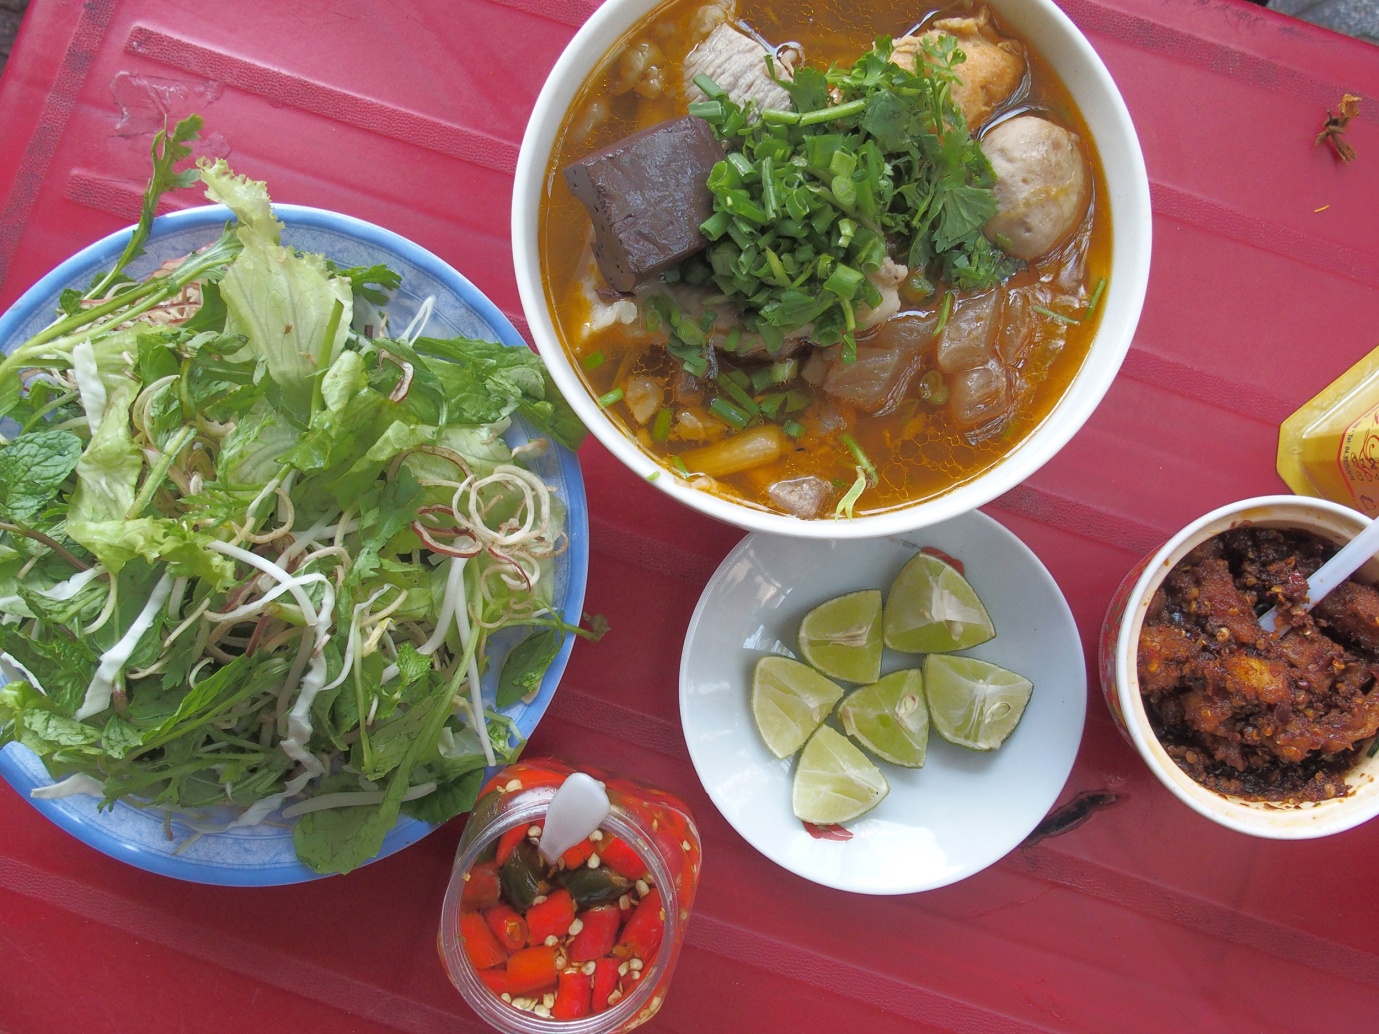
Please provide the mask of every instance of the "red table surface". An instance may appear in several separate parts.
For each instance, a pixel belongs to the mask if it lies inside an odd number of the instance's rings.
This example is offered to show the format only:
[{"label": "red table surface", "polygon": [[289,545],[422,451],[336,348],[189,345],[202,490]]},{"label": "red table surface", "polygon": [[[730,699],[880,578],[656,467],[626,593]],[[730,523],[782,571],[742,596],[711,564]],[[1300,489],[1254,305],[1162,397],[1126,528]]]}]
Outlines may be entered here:
[{"label": "red table surface", "polygon": [[[562,685],[529,747],[637,775],[685,797],[702,827],[705,863],[697,907],[667,1004],[649,1029],[664,1031],[1240,1031],[1373,1029],[1379,1012],[1379,823],[1318,841],[1279,844],[1228,832],[1197,816],[1162,789],[1113,726],[1095,683],[1089,685],[1087,730],[1064,796],[1110,786],[1129,800],[949,888],[895,898],[857,896],[816,886],[767,862],[729,827],[700,788],[679,727],[677,673],[683,632],[705,582],[742,533],[675,506],[590,443],[581,453],[590,501],[592,550],[587,609],[607,616],[614,631],[599,644],[578,643]],[[1038,474],[985,509],[1039,554],[1069,598],[1090,660],[1111,591],[1135,562],[1188,520],[1231,499],[1285,490],[1273,467],[1278,423],[1379,341],[1379,49],[1234,0],[1063,0],[1124,91],[1146,154],[1154,206],[1154,267],[1142,321],[1121,374],[1087,426]],[[545,75],[593,0],[420,0],[277,3],[268,0],[34,0],[0,88],[0,307],[74,250],[135,218],[150,136],[120,131],[113,87],[161,90],[176,116],[197,109],[238,172],[268,180],[275,200],[332,208],[391,227],[451,261],[523,328],[509,253],[510,184],[522,129]],[[461,820],[395,856],[345,876],[279,889],[228,889],[188,884],[124,866],[68,837],[5,785],[0,794],[0,1032],[193,1030],[472,1031],[482,1028],[447,982],[434,951],[440,904]],[[1345,91],[1366,98],[1347,135],[1359,158],[1344,166],[1313,137]]]}]

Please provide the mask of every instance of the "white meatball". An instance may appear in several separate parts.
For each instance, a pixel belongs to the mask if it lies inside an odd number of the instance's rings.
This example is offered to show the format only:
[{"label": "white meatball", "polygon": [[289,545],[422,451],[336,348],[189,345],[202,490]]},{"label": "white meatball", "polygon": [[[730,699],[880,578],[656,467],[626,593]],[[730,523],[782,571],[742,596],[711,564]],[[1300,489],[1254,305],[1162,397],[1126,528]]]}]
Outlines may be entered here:
[{"label": "white meatball", "polygon": [[1047,253],[1080,221],[1090,197],[1090,172],[1076,134],[1041,117],[1025,115],[1000,123],[982,138],[981,146],[996,175],[995,193],[998,210],[983,229],[987,237],[1018,258],[1030,260]]}]

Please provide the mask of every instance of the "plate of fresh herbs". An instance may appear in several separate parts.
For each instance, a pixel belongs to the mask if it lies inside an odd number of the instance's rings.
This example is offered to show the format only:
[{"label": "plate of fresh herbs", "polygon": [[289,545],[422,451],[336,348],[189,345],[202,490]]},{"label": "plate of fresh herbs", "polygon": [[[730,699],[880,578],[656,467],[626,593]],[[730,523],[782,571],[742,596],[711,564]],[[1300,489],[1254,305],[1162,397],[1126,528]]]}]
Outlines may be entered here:
[{"label": "plate of fresh herbs", "polygon": [[[88,246],[42,279],[0,318],[0,754],[0,774],[46,816],[99,851],[149,870],[202,883],[276,885],[347,871],[403,848],[469,807],[486,771],[516,757],[552,697],[580,625],[587,561],[587,516],[576,448],[584,434],[533,354],[498,309],[446,262],[394,233],[335,212],[271,204],[264,184],[235,175],[222,160],[179,172],[200,119],[159,135],[141,223]],[[215,205],[153,217],[161,193],[199,180]]]}]

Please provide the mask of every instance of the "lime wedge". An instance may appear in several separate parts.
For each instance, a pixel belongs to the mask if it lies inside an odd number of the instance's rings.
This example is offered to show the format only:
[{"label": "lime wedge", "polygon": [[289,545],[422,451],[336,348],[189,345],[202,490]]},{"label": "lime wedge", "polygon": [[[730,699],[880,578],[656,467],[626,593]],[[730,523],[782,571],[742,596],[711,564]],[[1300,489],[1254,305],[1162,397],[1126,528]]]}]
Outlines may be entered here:
[{"label": "lime wedge", "polygon": [[923,673],[931,720],[938,732],[952,743],[978,750],[994,750],[1004,742],[1020,721],[1032,692],[1032,683],[1023,676],[991,663],[969,657],[942,655],[932,655],[925,658]]},{"label": "lime wedge", "polygon": [[812,609],[801,622],[798,638],[801,654],[810,664],[829,677],[853,683],[873,683],[879,678],[882,656],[882,598],[879,589],[856,591],[829,600]]},{"label": "lime wedge", "polygon": [[838,714],[844,728],[853,739],[882,759],[904,767],[917,768],[924,765],[930,724],[929,712],[923,695],[923,677],[918,669],[907,669],[888,674],[872,685],[863,687],[848,695],[839,706]]},{"label": "lime wedge", "polygon": [[840,687],[807,665],[785,656],[771,655],[759,660],[754,671],[751,703],[754,720],[762,739],[776,757],[787,758],[800,748],[820,724],[844,693]]},{"label": "lime wedge", "polygon": [[884,644],[895,650],[912,653],[933,653],[965,649],[987,641],[995,635],[994,626],[983,604],[967,580],[953,567],[938,557],[918,552],[900,571],[887,594],[884,610]]},{"label": "lime wedge", "polygon": [[888,793],[889,787],[883,774],[864,754],[843,735],[824,724],[810,738],[798,760],[793,784],[792,803],[795,816],[804,821],[820,825],[848,822],[873,809]]}]

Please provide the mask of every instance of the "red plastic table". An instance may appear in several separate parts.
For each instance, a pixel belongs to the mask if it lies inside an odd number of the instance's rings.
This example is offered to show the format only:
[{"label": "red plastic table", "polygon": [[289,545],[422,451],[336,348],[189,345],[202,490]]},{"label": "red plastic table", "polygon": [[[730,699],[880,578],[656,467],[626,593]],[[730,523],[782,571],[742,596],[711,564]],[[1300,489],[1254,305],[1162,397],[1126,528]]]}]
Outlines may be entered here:
[{"label": "red plastic table", "polygon": [[[1379,823],[1316,842],[1274,843],[1230,833],[1196,816],[1160,787],[1114,727],[1093,683],[1083,746],[1064,795],[1109,787],[1129,798],[1070,832],[1014,852],[986,871],[942,890],[890,899],[841,894],[795,877],[758,855],[726,824],[699,787],[679,727],[676,674],[684,630],[705,581],[742,533],[674,506],[590,443],[581,454],[591,503],[592,555],[587,606],[615,630],[599,644],[581,643],[530,748],[633,773],[682,795],[695,810],[706,843],[700,899],[667,1004],[650,1028],[662,1031],[1241,1031],[1373,1029],[1379,1012]],[[1121,375],[1090,422],[1051,464],[985,510],[1021,536],[1051,569],[1072,604],[1089,658],[1113,587],[1140,557],[1189,520],[1225,501],[1284,489],[1273,468],[1278,423],[1379,341],[1379,49],[1234,0],[1062,0],[1115,75],[1137,124],[1153,184],[1155,260],[1144,317]],[[546,73],[593,0],[418,0],[281,3],[270,0],[36,0],[0,84],[0,307],[77,248],[133,220],[147,167],[149,116],[200,111],[237,170],[269,181],[275,200],[334,208],[387,226],[435,251],[466,274],[523,328],[508,250],[510,182],[523,125]],[[459,820],[406,851],[348,875],[295,886],[244,891],[183,883],[124,866],[70,838],[0,785],[0,1030],[10,1034],[115,1030],[449,1032],[480,1029],[439,968],[434,936]],[[1346,166],[1313,139],[1343,92],[1366,98],[1347,135],[1359,157]]]}]

